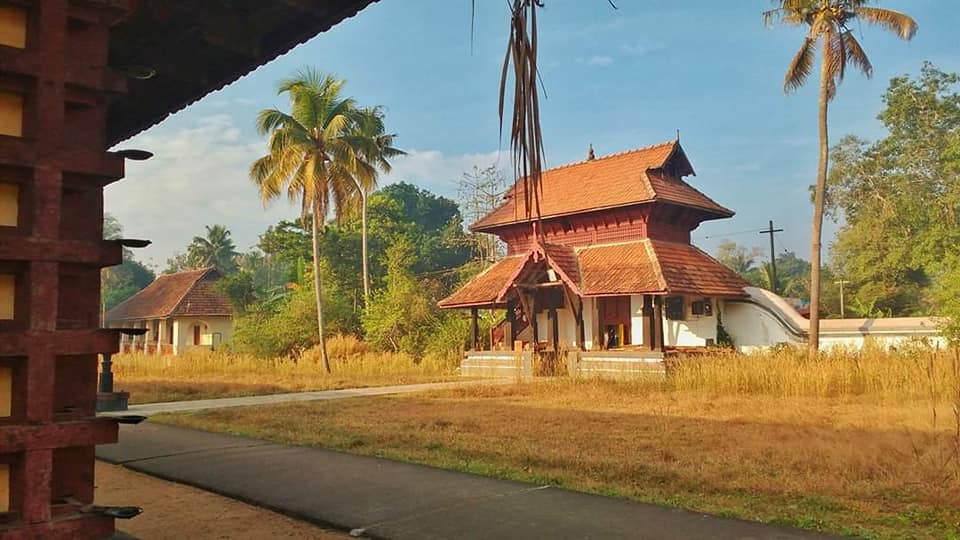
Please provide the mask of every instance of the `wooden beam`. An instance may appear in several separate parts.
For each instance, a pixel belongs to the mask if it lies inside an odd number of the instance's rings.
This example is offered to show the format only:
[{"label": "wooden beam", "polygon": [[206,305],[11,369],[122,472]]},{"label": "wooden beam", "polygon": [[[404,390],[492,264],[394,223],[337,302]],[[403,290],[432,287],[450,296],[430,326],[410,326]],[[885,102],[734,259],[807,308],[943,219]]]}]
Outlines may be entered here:
[{"label": "wooden beam", "polygon": [[656,313],[656,322],[658,330],[658,334],[659,348],[660,352],[664,352],[665,350],[664,328],[663,317],[663,310],[664,304],[663,297],[659,296],[655,297]]},{"label": "wooden beam", "polygon": [[549,313],[549,317],[551,320],[551,325],[552,335],[551,344],[555,352],[559,350],[559,331],[558,314],[556,308],[550,308]]},{"label": "wooden beam", "polygon": [[478,349],[479,337],[478,312],[478,308],[474,307],[475,308],[471,308],[471,318],[472,340],[471,349],[475,351],[480,350]]}]

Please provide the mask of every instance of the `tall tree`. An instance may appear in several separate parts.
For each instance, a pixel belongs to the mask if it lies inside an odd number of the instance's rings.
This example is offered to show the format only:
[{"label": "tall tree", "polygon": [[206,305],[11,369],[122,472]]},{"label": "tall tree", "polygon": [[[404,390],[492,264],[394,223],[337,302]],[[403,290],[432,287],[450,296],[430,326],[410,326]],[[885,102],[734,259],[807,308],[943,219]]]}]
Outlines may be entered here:
[{"label": "tall tree", "polygon": [[297,75],[280,83],[278,93],[289,95],[291,112],[287,113],[274,108],[262,110],[257,117],[257,128],[261,135],[269,135],[268,153],[251,164],[250,177],[258,186],[263,203],[267,204],[284,194],[292,201],[300,201],[304,221],[312,213],[311,229],[315,302],[317,310],[318,341],[324,370],[330,371],[324,332],[322,278],[320,250],[320,236],[327,216],[333,211],[339,217],[355,192],[353,177],[356,167],[359,148],[354,145],[355,126],[363,120],[354,100],[341,95],[345,81],[306,68]]},{"label": "tall tree", "polygon": [[946,307],[935,292],[947,283],[958,283],[949,279],[950,262],[960,258],[960,88],[960,75],[941,71],[928,62],[917,77],[901,76],[893,78],[883,99],[885,106],[878,116],[888,133],[873,143],[851,136],[844,137],[831,151],[831,171],[828,179],[827,208],[841,223],[832,247],[832,259],[836,270],[848,281],[846,292],[848,301],[898,316],[921,315],[942,316]]},{"label": "tall tree", "polygon": [[369,258],[368,251],[368,195],[376,188],[379,172],[388,173],[391,169],[389,158],[406,154],[393,146],[396,134],[386,134],[383,111],[378,107],[360,110],[359,122],[355,124],[351,137],[351,143],[358,151],[358,157],[352,175],[361,202],[361,249],[364,304],[368,303],[370,296]]},{"label": "tall tree", "polygon": [[193,268],[213,267],[225,275],[232,274],[237,268],[237,261],[238,253],[231,237],[231,232],[224,225],[206,225],[206,236],[195,236],[188,247],[187,254],[188,264]]},{"label": "tall tree", "polygon": [[859,21],[891,31],[904,40],[912,39],[918,27],[912,18],[898,11],[868,6],[871,0],[773,0],[777,8],[763,12],[764,21],[768,26],[778,21],[788,25],[808,27],[805,39],[789,65],[784,81],[784,92],[791,92],[802,86],[813,72],[817,50],[821,49],[819,104],[819,159],[817,179],[814,191],[814,206],[811,239],[811,266],[809,354],[816,357],[819,350],[821,244],[825,194],[829,157],[828,122],[828,104],[834,98],[838,84],[843,80],[848,62],[869,78],[872,74],[872,66],[865,52],[849,27],[852,22]]}]

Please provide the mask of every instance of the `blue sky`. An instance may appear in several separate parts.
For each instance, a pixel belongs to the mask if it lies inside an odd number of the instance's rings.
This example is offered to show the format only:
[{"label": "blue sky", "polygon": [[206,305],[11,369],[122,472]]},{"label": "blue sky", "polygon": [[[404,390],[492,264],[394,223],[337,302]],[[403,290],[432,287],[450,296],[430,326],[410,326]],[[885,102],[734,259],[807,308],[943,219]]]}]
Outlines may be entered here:
[{"label": "blue sky", "polygon": [[[688,181],[738,214],[734,218],[708,223],[694,231],[694,243],[711,252],[727,233],[762,228],[770,218],[786,230],[779,237],[780,246],[807,257],[811,209],[807,189],[814,179],[817,155],[815,83],[790,96],[782,94],[782,74],[803,36],[797,29],[763,27],[759,13],[771,4],[765,0],[616,0],[618,11],[603,0],[547,0],[540,21],[541,72],[548,97],[542,102],[543,128],[549,167],[583,159],[590,143],[603,155],[669,140],[680,130],[682,143],[698,174]],[[107,188],[106,209],[120,220],[128,237],[151,238],[155,244],[139,253],[140,258],[161,267],[172,253],[182,250],[206,224],[220,223],[231,229],[241,250],[255,245],[258,233],[279,219],[296,215],[296,208],[280,201],[264,210],[245,172],[251,161],[263,153],[266,143],[253,130],[254,115],[262,108],[287,105],[275,92],[277,81],[308,65],[347,79],[346,93],[366,105],[383,105],[390,130],[399,134],[398,145],[409,152],[380,183],[407,181],[440,194],[455,197],[457,179],[474,165],[500,164],[507,171],[511,164],[498,156],[501,146],[497,112],[498,87],[508,23],[504,0],[477,0],[472,52],[470,0],[381,0],[347,21],[118,147],[146,148],[156,153],[154,160],[129,164],[126,179]],[[908,43],[868,26],[858,35],[876,68],[872,81],[850,73],[831,109],[831,136],[835,141],[848,132],[875,139],[884,133],[876,117],[890,77],[917,72],[925,59],[948,71],[960,71],[955,32],[960,26],[960,9],[942,0],[890,0],[879,5],[910,11],[920,24],[919,34]],[[766,246],[765,237],[749,232],[728,237],[746,245]]]}]

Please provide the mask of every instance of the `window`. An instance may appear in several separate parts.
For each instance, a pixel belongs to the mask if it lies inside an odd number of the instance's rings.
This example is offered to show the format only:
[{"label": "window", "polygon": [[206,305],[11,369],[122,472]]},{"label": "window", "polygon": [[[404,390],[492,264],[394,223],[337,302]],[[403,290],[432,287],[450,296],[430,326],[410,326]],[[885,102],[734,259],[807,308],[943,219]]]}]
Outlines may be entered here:
[{"label": "window", "polygon": [[0,135],[4,135],[18,137],[22,137],[23,125],[23,111],[24,103],[23,96],[19,94],[6,91],[0,91]]},{"label": "window", "polygon": [[23,49],[26,45],[27,14],[25,10],[21,8],[13,6],[0,6],[0,45]]},{"label": "window", "polygon": [[0,226],[15,227],[18,225],[18,220],[19,214],[18,210],[19,202],[19,187],[17,184],[5,183],[0,183]]},{"label": "window", "polygon": [[683,297],[676,296],[666,298],[666,318],[669,320],[685,320],[684,305],[684,301]]}]

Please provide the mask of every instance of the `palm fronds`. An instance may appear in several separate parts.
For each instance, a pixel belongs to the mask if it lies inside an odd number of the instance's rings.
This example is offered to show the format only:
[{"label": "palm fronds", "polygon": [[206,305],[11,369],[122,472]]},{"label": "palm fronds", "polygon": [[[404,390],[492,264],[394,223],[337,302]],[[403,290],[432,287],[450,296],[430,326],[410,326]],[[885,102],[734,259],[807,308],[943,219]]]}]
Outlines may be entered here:
[{"label": "palm fronds", "polygon": [[815,39],[807,37],[789,65],[784,81],[784,91],[789,93],[798,89],[804,84],[811,74],[813,69],[817,44]]},{"label": "palm fronds", "polygon": [[856,17],[872,25],[880,27],[892,32],[902,39],[909,40],[913,38],[918,30],[918,26],[915,20],[909,16],[901,12],[889,9],[860,6],[856,6],[852,10]]},{"label": "palm fronds", "polygon": [[542,192],[541,178],[544,161],[544,149],[540,122],[537,59],[537,9],[543,7],[541,0],[512,0],[510,33],[502,69],[499,100],[499,116],[502,134],[504,119],[504,111],[509,68],[513,66],[513,106],[510,137],[515,176],[523,181],[524,207],[527,218],[540,216],[539,199]]}]

